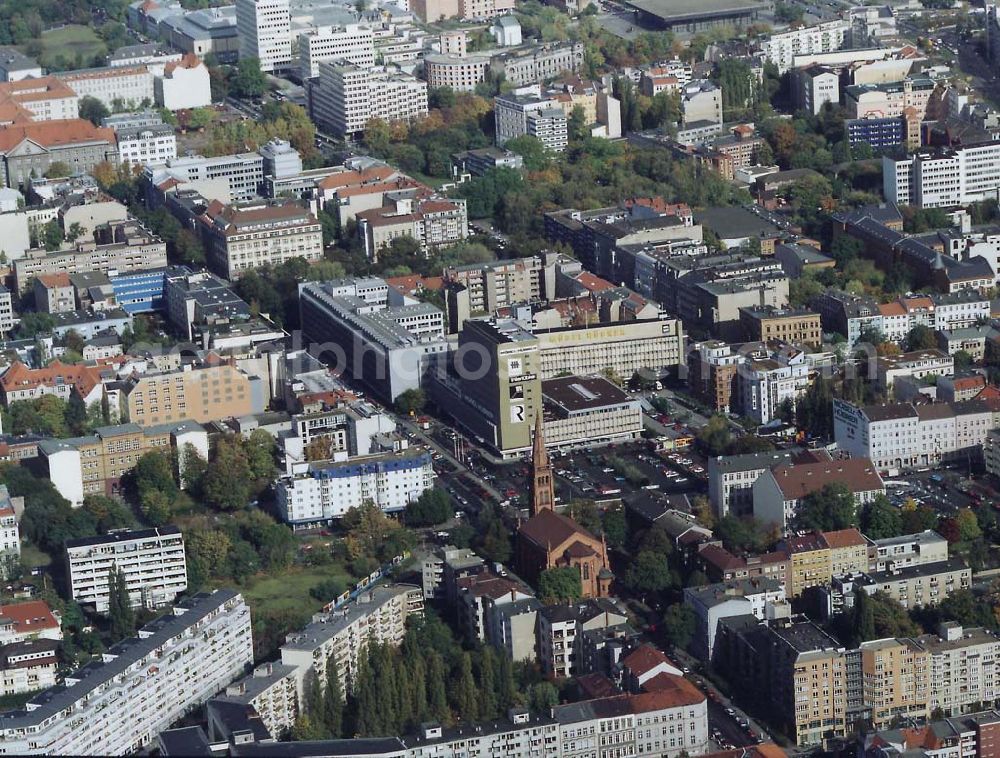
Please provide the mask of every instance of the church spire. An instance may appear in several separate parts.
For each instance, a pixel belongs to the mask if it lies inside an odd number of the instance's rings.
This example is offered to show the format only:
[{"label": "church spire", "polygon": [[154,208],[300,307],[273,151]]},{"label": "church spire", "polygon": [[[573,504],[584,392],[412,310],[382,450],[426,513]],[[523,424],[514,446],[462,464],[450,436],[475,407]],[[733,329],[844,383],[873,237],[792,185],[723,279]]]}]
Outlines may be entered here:
[{"label": "church spire", "polygon": [[533,485],[532,492],[532,514],[536,515],[545,509],[554,510],[555,501],[554,494],[554,483],[552,469],[545,446],[543,430],[542,412],[540,408],[536,414],[534,434],[532,444]]}]

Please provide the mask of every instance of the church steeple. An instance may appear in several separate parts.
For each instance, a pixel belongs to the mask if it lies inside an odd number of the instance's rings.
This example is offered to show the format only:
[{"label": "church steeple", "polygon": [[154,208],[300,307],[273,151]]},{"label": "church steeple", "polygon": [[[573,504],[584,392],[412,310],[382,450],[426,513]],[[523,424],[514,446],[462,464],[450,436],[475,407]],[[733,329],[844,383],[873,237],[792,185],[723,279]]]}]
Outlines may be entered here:
[{"label": "church steeple", "polygon": [[536,515],[545,509],[554,510],[555,501],[554,492],[554,485],[552,469],[545,446],[543,432],[542,412],[540,408],[536,414],[534,433],[532,444],[532,459],[533,477],[532,500],[532,514]]}]

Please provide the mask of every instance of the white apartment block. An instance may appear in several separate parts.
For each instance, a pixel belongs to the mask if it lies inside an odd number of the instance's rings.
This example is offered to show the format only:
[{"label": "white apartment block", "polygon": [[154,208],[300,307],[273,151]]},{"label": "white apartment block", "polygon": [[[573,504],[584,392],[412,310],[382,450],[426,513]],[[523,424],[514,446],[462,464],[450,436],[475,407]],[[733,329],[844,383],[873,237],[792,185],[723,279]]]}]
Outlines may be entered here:
[{"label": "white apartment block", "polygon": [[522,95],[508,94],[495,97],[496,144],[501,146],[511,139],[526,135],[536,136],[549,150],[556,152],[564,151],[568,143],[567,117],[557,101],[535,95]]},{"label": "white apartment block", "polygon": [[434,475],[431,455],[419,449],[383,455],[363,456],[342,461],[293,465],[293,474],[279,480],[275,488],[278,508],[284,520],[294,526],[310,526],[340,518],[349,510],[370,501],[385,512],[399,512],[433,485]]},{"label": "white apartment block", "polygon": [[138,636],[111,647],[92,663],[66,678],[64,687],[48,690],[29,701],[23,711],[8,712],[0,724],[0,752],[9,755],[122,755],[140,751],[179,718],[201,705],[242,673],[253,660],[250,612],[241,595],[231,590],[217,590],[210,594],[200,594],[139,630]]},{"label": "white apartment block", "polygon": [[176,526],[167,526],[159,528],[136,531],[124,530],[112,532],[107,535],[66,541],[66,557],[71,597],[82,605],[93,605],[99,613],[107,613],[109,606],[109,578],[112,569],[120,569],[125,577],[132,607],[157,608],[170,603],[187,588],[186,560],[182,533]]},{"label": "white apartment block", "polygon": [[346,61],[353,65],[366,69],[374,66],[375,60],[374,33],[371,26],[360,24],[349,24],[342,26],[330,26],[318,27],[299,35],[298,40],[302,80],[305,80],[319,75],[319,63],[330,61]]},{"label": "white apartment block", "polygon": [[45,76],[37,79],[31,78],[0,84],[0,99],[12,101],[30,111],[32,121],[63,120],[79,118],[78,105],[79,97],[75,91],[68,86],[60,79],[53,76]]},{"label": "white apartment block", "polygon": [[948,544],[946,539],[931,529],[918,533],[882,539],[873,541],[875,550],[870,556],[870,571],[880,572],[931,563],[940,563],[948,560]]},{"label": "white apartment block", "polygon": [[799,107],[814,115],[818,115],[826,103],[838,105],[840,101],[840,85],[839,76],[832,70],[818,66],[810,66],[803,69],[798,70],[793,80],[796,84],[796,89]]},{"label": "white apartment block", "polygon": [[899,160],[883,156],[883,189],[886,200],[902,205],[913,205],[919,207],[947,207],[963,205],[986,199],[997,199],[1000,194],[1000,139],[985,143],[934,150],[922,150]]},{"label": "white apartment block", "polygon": [[264,723],[270,735],[277,739],[288,735],[299,713],[297,688],[296,669],[291,666],[275,662],[268,662],[257,666],[251,674],[227,687],[224,695],[217,699],[251,706]]},{"label": "white apartment block", "polygon": [[739,368],[737,375],[737,383],[741,397],[741,408],[743,413],[761,424],[766,424],[778,416],[784,401],[794,402],[810,387],[809,366],[804,353],[798,353],[793,359],[784,362],[770,358],[759,360],[752,360]]},{"label": "white apartment block", "polygon": [[114,111],[143,109],[153,104],[155,95],[153,74],[146,65],[130,67],[109,67],[79,70],[58,74],[59,78],[66,84],[81,98],[89,96],[101,101],[108,109]]},{"label": "white apartment block", "polygon": [[240,48],[239,58],[257,58],[260,62],[261,70],[267,72],[288,68],[292,61],[292,40],[290,7],[289,0],[236,0],[236,22]]},{"label": "white apartment block", "polygon": [[774,64],[782,74],[793,67],[795,56],[832,52],[842,48],[851,25],[846,20],[836,20],[771,35],[760,43],[760,48],[767,61]]},{"label": "white apartment block", "polygon": [[[19,561],[21,553],[21,545],[19,535],[18,517],[15,506],[6,485],[0,484],[0,577],[8,578],[13,574],[13,570]],[[19,507],[23,509],[23,498],[17,498]]]},{"label": "white apartment block", "polygon": [[339,135],[353,136],[362,133],[370,119],[378,118],[388,122],[412,120],[428,112],[427,83],[407,74],[384,67],[365,68],[324,62],[319,64],[319,78],[317,83],[309,88],[310,106],[314,120]]},{"label": "white apartment block", "polygon": [[386,587],[377,587],[360,595],[356,600],[338,608],[314,614],[312,622],[301,631],[290,633],[281,649],[281,663],[294,668],[299,700],[303,697],[305,675],[310,669],[316,673],[321,687],[326,685],[328,660],[335,652],[340,684],[348,693],[357,677],[358,662],[369,640],[397,646],[404,640],[406,619],[423,613],[423,594],[421,588],[411,585],[394,585]]},{"label": "white apartment block", "polygon": [[6,333],[13,329],[15,325],[15,315],[13,307],[13,301],[11,292],[5,287],[0,286],[0,333]]},{"label": "white apartment block", "polygon": [[937,634],[928,634],[915,638],[916,644],[930,654],[930,699],[928,705],[931,712],[941,709],[946,717],[955,716],[971,710],[973,706],[994,701],[1000,694],[1000,639],[993,633],[982,628],[965,628],[954,622],[940,624]]},{"label": "white apartment block", "polygon": [[116,130],[120,160],[123,164],[130,165],[162,164],[174,160],[177,156],[176,136],[173,127],[166,125],[139,127]]},{"label": "white apartment block", "polygon": [[164,162],[171,176],[190,182],[224,179],[228,181],[233,201],[246,201],[258,197],[258,189],[264,180],[264,159],[259,153],[253,152],[207,158],[199,155],[181,157]]},{"label": "white apartment block", "polygon": [[935,465],[955,457],[962,457],[986,442],[989,431],[1000,425],[1000,420],[987,404],[974,400],[957,402],[914,405],[907,403],[860,407],[834,398],[834,436],[838,448],[854,457],[868,457],[879,471],[894,472]]},{"label": "white apartment block", "polygon": [[942,351],[934,349],[904,353],[899,355],[881,357],[877,359],[875,380],[879,387],[885,390],[891,390],[896,380],[905,377],[919,380],[929,376],[954,376],[954,357]]},{"label": "white apartment block", "polygon": [[709,499],[715,514],[719,519],[731,514],[739,516],[752,516],[753,508],[752,486],[763,473],[774,467],[789,461],[791,453],[786,450],[760,453],[751,453],[742,455],[711,457],[708,462]]},{"label": "white apartment block", "polygon": [[210,106],[212,102],[211,79],[207,66],[193,54],[186,54],[181,61],[167,63],[162,74],[156,77],[154,83],[155,95],[157,104],[171,111]]}]

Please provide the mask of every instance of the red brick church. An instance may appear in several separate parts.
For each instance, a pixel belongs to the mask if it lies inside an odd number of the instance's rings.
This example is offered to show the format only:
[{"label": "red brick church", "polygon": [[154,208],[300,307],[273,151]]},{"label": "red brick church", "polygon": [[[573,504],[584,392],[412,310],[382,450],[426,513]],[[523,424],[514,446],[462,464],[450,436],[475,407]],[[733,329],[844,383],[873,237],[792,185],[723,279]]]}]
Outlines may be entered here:
[{"label": "red brick church", "polygon": [[594,536],[569,517],[556,513],[553,473],[544,442],[541,411],[536,415],[532,455],[533,468],[532,515],[519,529],[517,543],[516,564],[519,575],[528,582],[536,583],[543,570],[557,567],[574,566],[580,571],[583,598],[608,597],[613,576],[609,566],[605,540]]}]

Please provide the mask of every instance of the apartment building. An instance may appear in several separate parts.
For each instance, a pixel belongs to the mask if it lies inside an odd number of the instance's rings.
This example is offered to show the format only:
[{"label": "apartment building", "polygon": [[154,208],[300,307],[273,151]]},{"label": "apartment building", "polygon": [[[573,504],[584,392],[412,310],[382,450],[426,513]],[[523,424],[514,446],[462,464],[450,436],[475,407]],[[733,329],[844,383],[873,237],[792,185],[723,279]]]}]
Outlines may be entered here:
[{"label": "apartment building", "polygon": [[5,287],[0,286],[0,333],[8,333],[13,329],[16,324],[12,293]]},{"label": "apartment building", "polygon": [[171,177],[187,182],[198,182],[214,180],[222,180],[228,182],[231,196],[234,201],[250,201],[258,196],[258,191],[265,178],[264,169],[264,160],[260,153],[254,152],[219,156],[208,158],[198,155],[185,156],[166,161],[164,167]]},{"label": "apartment building", "polygon": [[34,278],[33,289],[35,306],[38,311],[50,314],[68,313],[76,310],[76,291],[68,275],[63,273],[44,274]]},{"label": "apartment building", "polygon": [[[442,272],[442,277],[448,287],[449,305],[449,316],[455,308],[468,312],[465,317],[489,313],[516,303],[527,303],[543,299],[545,280],[542,256],[532,256],[527,258],[509,259],[447,267]],[[453,331],[457,331],[464,319],[451,319]]]},{"label": "apartment building", "polygon": [[91,436],[63,439],[46,439],[39,442],[38,451],[41,465],[46,467],[48,476],[59,493],[75,507],[81,506],[86,495],[118,496],[121,492],[121,479],[135,467],[141,455],[154,450],[181,451],[190,443],[206,460],[208,456],[208,433],[199,425],[190,421],[182,421],[171,424],[142,427],[132,424],[98,428]]},{"label": "apartment building", "polygon": [[693,610],[697,622],[693,639],[693,651],[700,659],[710,663],[713,659],[717,631],[720,619],[748,615],[764,621],[774,606],[783,605],[786,600],[786,590],[784,581],[770,577],[748,578],[684,589],[684,604]]},{"label": "apartment building", "polygon": [[336,26],[325,26],[315,27],[298,36],[301,76],[303,81],[319,75],[319,63],[331,61],[345,61],[351,64],[366,69],[375,65],[375,50],[373,28],[369,25],[355,23]]},{"label": "apartment building", "polygon": [[314,615],[312,621],[303,630],[289,634],[281,648],[281,663],[295,668],[298,701],[303,703],[305,675],[311,670],[316,674],[321,688],[325,686],[327,678],[327,667],[331,656],[335,656],[339,681],[348,692],[357,678],[359,660],[369,640],[397,646],[403,641],[407,618],[421,615],[423,611],[423,596],[420,587],[408,585],[378,586],[360,594],[357,599],[339,607],[322,611]]},{"label": "apartment building", "polygon": [[79,95],[58,77],[38,75],[40,76],[0,83],[0,106],[17,111],[20,116],[14,120],[42,121],[75,119],[79,118],[78,107]]},{"label": "apartment building", "polygon": [[280,739],[290,732],[299,713],[299,708],[296,684],[296,668],[277,662],[268,662],[256,666],[251,674],[225,688],[225,694],[209,702],[224,702],[240,704],[252,708],[262,721],[268,732],[272,737]]},{"label": "apartment building", "polygon": [[226,205],[213,200],[199,219],[199,226],[209,262],[218,274],[230,280],[237,279],[243,272],[267,265],[277,266],[297,256],[311,262],[323,258],[322,226],[309,210],[292,201],[279,201],[234,205]]},{"label": "apartment building", "polygon": [[410,121],[428,112],[427,83],[395,69],[387,67],[364,68],[356,65],[323,62],[318,65],[318,79],[310,82],[308,90],[309,106],[313,119],[339,136],[352,137],[361,134],[372,117],[388,121]]},{"label": "apartment building", "polygon": [[885,486],[873,461],[859,457],[843,460],[834,460],[805,463],[790,463],[777,466],[762,473],[752,486],[753,508],[755,518],[783,529],[792,528],[803,501],[811,494],[820,491],[825,485],[838,484],[847,487],[853,495],[858,506],[871,502],[879,495],[885,495]]},{"label": "apartment building", "polygon": [[5,695],[13,695],[38,691],[56,686],[60,643],[53,640],[32,640],[23,642],[0,645],[0,691]]},{"label": "apartment building", "polygon": [[159,164],[171,161],[177,157],[176,138],[173,126],[163,124],[155,126],[123,128],[116,130],[119,154],[119,159],[123,164],[143,166],[147,164]]},{"label": "apartment building", "polygon": [[972,145],[920,150],[904,158],[883,157],[883,191],[887,200],[894,203],[924,207],[951,207],[996,197],[996,188],[1000,181],[1000,139]]},{"label": "apartment building", "polygon": [[828,532],[816,532],[789,535],[778,548],[788,555],[788,579],[786,588],[789,599],[799,597],[809,588],[827,586],[833,578],[868,571],[870,541],[855,528]]},{"label": "apartment building", "polygon": [[805,393],[811,384],[810,373],[811,368],[804,351],[787,346],[776,350],[764,349],[753,351],[736,375],[740,412],[761,424],[767,424],[777,417],[789,403],[793,408],[799,397]]},{"label": "apartment building", "polygon": [[211,79],[208,68],[195,53],[188,52],[180,60],[166,63],[162,75],[156,77],[154,81],[155,96],[157,104],[171,111],[211,106],[212,102]]},{"label": "apartment building", "polygon": [[365,254],[371,260],[376,260],[379,254],[390,247],[394,239],[408,237],[419,243],[421,250],[428,255],[434,250],[444,245],[456,244],[468,236],[468,223],[466,201],[462,199],[452,199],[427,193],[421,188],[385,192],[382,207],[358,212],[356,218],[358,225],[358,233],[364,243]]},{"label": "apartment building", "polygon": [[957,716],[985,703],[994,702],[1000,695],[1000,640],[994,633],[982,628],[964,628],[956,622],[945,622],[940,625],[936,634],[926,634],[915,638],[914,642],[929,655],[929,689],[928,712],[943,712],[945,716]]},{"label": "apartment building", "polygon": [[48,120],[7,125],[0,133],[0,159],[2,163],[2,181],[5,186],[17,188],[26,185],[31,178],[45,175],[53,163],[65,164],[80,172],[88,172],[102,162],[117,163],[117,147],[114,132],[110,129],[96,127],[88,121],[76,118],[59,120]]},{"label": "apartment building", "polygon": [[930,684],[931,665],[929,652],[913,640],[891,638],[864,642],[859,647],[861,662],[863,697],[864,702],[869,709],[872,725],[877,729],[887,728],[898,719],[925,719],[929,716]]},{"label": "apartment building", "polygon": [[360,278],[319,283],[314,281],[300,287],[300,305],[304,335],[308,342],[324,348],[322,358],[335,360],[339,367],[344,367],[379,395],[391,400],[406,390],[417,388],[439,355],[448,351],[444,336],[444,314],[434,306],[407,298],[388,287],[384,280],[375,278]]},{"label": "apartment building", "polygon": [[900,118],[905,116],[918,122],[922,121],[926,115],[928,103],[936,85],[932,79],[922,76],[908,76],[903,81],[887,83],[854,84],[845,88],[844,105],[850,118],[855,119],[880,118]]},{"label": "apartment building", "polygon": [[291,17],[289,0],[236,0],[236,25],[239,42],[239,58],[255,58],[259,60],[262,72],[272,72],[290,67],[292,60],[292,48]]},{"label": "apartment building", "polygon": [[62,640],[63,636],[60,616],[52,610],[46,602],[41,600],[28,601],[0,606],[0,644],[4,645],[33,640]]},{"label": "apartment building", "polygon": [[943,562],[920,564],[874,572],[865,575],[855,583],[857,588],[871,594],[882,592],[898,602],[905,608],[917,608],[939,604],[955,591],[970,589],[972,580],[971,570],[960,558],[951,558]]},{"label": "apartment building", "polygon": [[18,510],[23,512],[24,502],[23,497],[12,498],[9,493],[7,485],[0,485],[0,577],[11,579],[20,563],[21,547],[18,522],[19,518]]},{"label": "apartment building", "polygon": [[275,486],[277,506],[284,520],[293,526],[306,528],[320,524],[325,524],[341,517],[351,509],[370,502],[386,512],[400,512],[411,502],[417,500],[424,491],[433,486],[434,472],[430,454],[422,450],[415,449],[394,453],[355,457],[341,462],[319,462],[293,465],[292,473],[280,479]]},{"label": "apartment building", "polygon": [[27,78],[41,78],[44,74],[43,70],[35,60],[25,55],[13,47],[5,47],[0,60],[0,82],[15,82]]},{"label": "apartment building", "polygon": [[810,301],[810,307],[819,312],[824,330],[837,332],[847,339],[848,349],[853,349],[860,339],[862,333],[870,329],[881,331],[881,314],[878,303],[871,297],[852,294],[835,290],[828,290]]},{"label": "apartment building", "polygon": [[840,101],[840,79],[836,72],[828,68],[814,64],[797,70],[792,78],[799,107],[814,115],[818,115],[826,104],[837,106]]},{"label": "apartment building", "polygon": [[104,536],[67,540],[65,545],[70,595],[82,605],[93,605],[99,613],[107,613],[109,606],[109,580],[111,570],[119,570],[124,574],[132,607],[154,609],[172,603],[176,597],[187,589],[187,570],[183,539],[180,529],[171,526],[136,531],[119,529]]},{"label": "apartment building", "polygon": [[843,47],[851,25],[846,20],[836,20],[774,34],[761,41],[760,48],[766,60],[776,66],[781,74],[794,67],[796,56],[833,52],[839,50]]},{"label": "apartment building", "polygon": [[47,690],[31,699],[23,710],[7,712],[0,728],[0,749],[11,755],[119,755],[139,751],[154,741],[159,733],[206,701],[242,673],[253,660],[250,612],[240,593],[222,589],[196,595],[141,629],[137,636],[112,645],[102,656],[66,678],[65,686]]},{"label": "apartment building", "polygon": [[859,406],[834,398],[834,435],[838,448],[855,457],[868,458],[877,470],[894,472],[935,465],[945,461],[979,454],[979,449],[986,441],[988,432],[998,425],[997,415],[1000,411],[992,401],[980,400],[914,405],[908,402],[876,406]]},{"label": "apartment building", "polygon": [[784,342],[801,343],[817,348],[822,342],[822,331],[820,315],[814,311],[802,309],[758,308],[740,308],[740,320],[746,331],[746,338],[751,341],[762,341],[779,340]]},{"label": "apartment building", "polygon": [[622,624],[627,621],[626,615],[608,598],[597,598],[571,604],[546,606],[538,611],[538,628],[537,635],[539,660],[543,674],[554,679],[561,679],[580,673],[578,667],[579,661],[577,637],[586,631]]},{"label": "apartment building", "polygon": [[113,222],[99,229],[94,240],[77,240],[72,248],[49,252],[42,249],[28,250],[24,256],[13,261],[14,277],[17,292],[25,292],[32,284],[33,280],[41,276],[60,273],[69,275],[96,271],[106,273],[122,273],[167,266],[166,243],[135,221],[129,220],[122,222]]},{"label": "apartment building", "polygon": [[730,456],[719,456],[708,458],[708,491],[710,503],[717,518],[722,518],[731,514],[740,517],[750,516],[753,512],[753,485],[765,471],[789,461],[792,456],[791,451],[776,451]]},{"label": "apartment building", "polygon": [[687,357],[688,385],[694,395],[715,410],[727,413],[736,407],[739,397],[736,391],[738,368],[746,361],[742,353],[735,352],[731,344],[718,340],[710,340],[691,344]]},{"label": "apartment building", "polygon": [[80,69],[57,74],[58,78],[71,88],[80,98],[91,97],[98,100],[113,112],[123,109],[132,110],[148,107],[154,102],[154,75],[148,66],[144,65],[134,66],[114,66],[86,69]]},{"label": "apartment building", "polygon": [[517,94],[511,93],[498,96],[494,99],[495,112],[496,144],[502,146],[511,139],[525,135],[534,136],[550,151],[559,152],[564,151],[568,143],[568,121],[565,113],[556,100],[539,94]]},{"label": "apartment building", "polygon": [[946,352],[934,349],[904,353],[893,356],[882,356],[877,359],[876,368],[876,383],[882,390],[891,391],[896,380],[905,377],[918,380],[931,376],[954,376],[954,358]]}]

